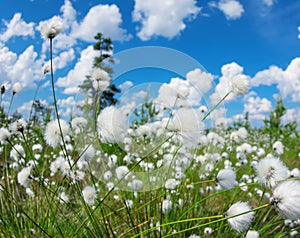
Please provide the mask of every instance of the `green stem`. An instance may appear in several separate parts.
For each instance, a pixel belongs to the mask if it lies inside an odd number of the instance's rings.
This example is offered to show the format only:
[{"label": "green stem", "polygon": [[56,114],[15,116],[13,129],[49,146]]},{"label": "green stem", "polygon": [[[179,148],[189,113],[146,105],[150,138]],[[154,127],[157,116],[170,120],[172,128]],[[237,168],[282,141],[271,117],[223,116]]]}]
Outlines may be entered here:
[{"label": "green stem", "polygon": [[7,115],[9,119],[10,113],[10,112],[13,100],[15,93],[12,93],[12,94],[9,106],[7,114]]},{"label": "green stem", "polygon": [[202,118],[202,122],[203,121],[217,108],[229,95],[232,91],[229,91],[215,106]]},{"label": "green stem", "polygon": [[69,158],[68,153],[65,142],[64,137],[61,126],[60,121],[60,119],[58,111],[56,95],[55,91],[54,82],[53,64],[53,45],[52,38],[50,38],[50,63],[51,79],[52,89],[54,104],[56,116],[58,123],[60,134],[62,140],[63,146],[64,151],[65,149],[65,155],[67,159],[69,165],[71,168],[71,164]]},{"label": "green stem", "polygon": [[250,210],[233,216],[225,217],[222,218],[217,220],[211,221],[210,222],[199,225],[194,226],[183,230],[181,230],[175,233],[169,234],[165,236],[163,236],[164,238],[179,234],[188,231],[198,228],[206,226],[210,226],[212,224],[216,223],[236,217],[252,212],[259,210],[266,207],[270,206],[270,204],[265,204],[263,205]]}]

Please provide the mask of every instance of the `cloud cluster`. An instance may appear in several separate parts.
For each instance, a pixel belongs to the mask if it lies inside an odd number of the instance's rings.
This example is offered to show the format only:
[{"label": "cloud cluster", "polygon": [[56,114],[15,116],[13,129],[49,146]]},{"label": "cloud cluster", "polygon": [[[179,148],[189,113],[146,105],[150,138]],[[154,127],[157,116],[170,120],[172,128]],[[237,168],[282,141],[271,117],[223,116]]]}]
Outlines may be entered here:
[{"label": "cloud cluster", "polygon": [[93,46],[89,46],[81,52],[79,59],[75,65],[73,69],[68,72],[67,76],[63,77],[60,77],[57,81],[57,86],[65,88],[64,91],[65,94],[70,94],[76,93],[80,92],[78,86],[85,80],[87,75],[89,75],[92,68],[92,64],[93,60],[97,55],[97,51],[94,51]]},{"label": "cloud cluster", "polygon": [[141,24],[140,30],[137,34],[140,39],[144,40],[148,40],[154,36],[162,36],[168,38],[172,38],[178,35],[182,31],[186,28],[185,21],[190,21],[194,19],[200,11],[202,9],[196,5],[196,0],[171,0],[167,1],[153,0],[149,1],[141,0],[135,0],[135,4],[133,12],[133,21],[138,22]]},{"label": "cloud cluster", "polygon": [[27,36],[34,37],[34,28],[35,24],[33,22],[27,23],[22,19],[22,14],[20,13],[15,13],[13,17],[10,21],[11,22],[4,21],[4,23],[6,28],[5,32],[0,35],[0,41],[6,42],[15,36]]},{"label": "cloud cluster", "polygon": [[249,92],[244,98],[244,114],[248,112],[249,114],[249,119],[252,120],[262,120],[266,118],[269,114],[272,109],[272,106],[271,101],[266,98],[262,98],[257,95],[258,94],[252,91],[253,92]]},{"label": "cloud cluster", "polygon": [[283,98],[290,98],[294,102],[300,102],[300,58],[298,57],[293,59],[285,70],[284,70],[277,66],[270,66],[268,69],[260,71],[251,79],[251,83],[252,87],[257,87],[263,85],[269,86],[272,85],[276,85],[278,90],[279,90],[280,94]]},{"label": "cloud cluster", "polygon": [[9,48],[5,46],[0,49],[0,74],[3,81],[8,81],[12,84],[16,82],[21,82],[22,88],[27,87],[32,87],[34,80],[41,76],[42,72],[41,62],[37,58],[37,54],[34,50],[34,47],[31,45],[24,50],[24,52],[19,55],[9,50]]},{"label": "cloud cluster", "polygon": [[214,8],[217,8],[224,13],[225,16],[227,20],[235,20],[241,17],[244,12],[245,11],[243,6],[239,1],[235,0],[221,0],[218,2],[211,1],[208,5]]},{"label": "cloud cluster", "polygon": [[[118,41],[128,40],[131,36],[121,27],[122,19],[119,9],[116,5],[97,5],[91,8],[87,14],[83,18],[82,22],[77,22],[77,13],[70,0],[65,0],[60,9],[60,14],[36,23],[30,22],[29,23],[24,20],[21,13],[16,13],[10,21],[4,21],[4,29],[0,29],[2,33],[0,36],[0,74],[3,80],[12,83],[17,81],[21,83],[23,88],[34,87],[34,81],[40,79],[43,66],[49,58],[47,53],[49,49],[49,44],[48,40],[43,40],[41,54],[38,54],[33,45],[29,45],[22,53],[18,54],[9,49],[6,44],[9,40],[15,37],[25,36],[34,38],[35,36],[39,36],[38,41],[41,41],[39,32],[43,25],[56,18],[64,23],[64,28],[61,34],[58,35],[53,42],[54,62],[54,66],[55,70],[62,69],[71,63],[75,58],[79,58],[74,69],[70,71],[66,77],[62,77],[58,82],[58,86],[65,87],[65,92],[76,92],[75,87],[83,82],[92,64],[93,59],[96,55],[92,52],[92,48],[77,51],[73,48],[78,40],[88,42],[92,42],[94,37],[98,32],[102,32],[106,36]],[[66,82],[62,82],[65,78]]]},{"label": "cloud cluster", "polygon": [[194,69],[186,74],[186,79],[182,79],[177,77],[171,79],[169,83],[163,83],[159,89],[158,96],[156,99],[156,101],[167,107],[173,107],[176,100],[177,102],[177,106],[181,106],[185,105],[192,106],[200,106],[202,99],[208,91],[212,88],[213,82],[214,77],[209,73],[205,72],[198,68]]},{"label": "cloud cluster", "polygon": [[111,5],[99,5],[92,7],[84,18],[82,22],[75,26],[71,34],[73,37],[90,42],[94,42],[94,36],[100,31],[105,37],[109,37],[113,39],[113,40],[117,40],[121,41],[130,39],[132,37],[127,34],[126,30],[121,28],[122,21],[122,17],[118,7],[115,4]]}]

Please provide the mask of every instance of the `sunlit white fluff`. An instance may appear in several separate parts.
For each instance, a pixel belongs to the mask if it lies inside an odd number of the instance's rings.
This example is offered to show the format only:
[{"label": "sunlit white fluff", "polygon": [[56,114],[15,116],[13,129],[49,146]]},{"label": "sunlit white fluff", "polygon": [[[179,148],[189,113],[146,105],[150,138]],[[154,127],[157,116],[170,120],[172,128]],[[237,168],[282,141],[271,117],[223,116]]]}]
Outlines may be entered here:
[{"label": "sunlit white fluff", "polygon": [[169,199],[165,199],[164,201],[163,199],[162,206],[162,213],[164,214],[168,214],[172,209],[172,201]]},{"label": "sunlit white fluff", "polygon": [[122,113],[122,111],[118,109],[113,106],[109,106],[102,110],[100,114],[97,119],[97,127],[99,136],[102,142],[107,143],[113,143],[122,142],[126,134],[128,126],[127,125],[127,120],[126,116]]},{"label": "sunlit white fluff", "polygon": [[236,172],[231,168],[226,168],[228,169],[223,169],[219,171],[216,178],[216,182],[223,188],[221,189],[229,189],[234,187],[238,184],[236,180]]},{"label": "sunlit white fluff", "polygon": [[95,188],[91,186],[86,186],[82,191],[82,193],[85,203],[91,206],[94,205],[95,201],[97,198],[97,194]]},{"label": "sunlit white fluff", "polygon": [[23,133],[23,132],[25,129],[27,125],[27,122],[22,118],[21,118],[10,124],[9,128],[12,132],[16,133],[19,132]]},{"label": "sunlit white fluff", "polygon": [[271,199],[271,203],[275,208],[284,218],[293,220],[300,219],[300,181],[298,180],[291,180],[287,181],[284,181],[278,184],[274,190],[273,192],[273,196]]},{"label": "sunlit white fluff", "polygon": [[259,236],[260,236],[258,232],[253,230],[248,230],[247,234],[246,234],[245,238],[259,238]]},{"label": "sunlit white fluff", "polygon": [[[235,230],[239,233],[240,233],[247,230],[249,227],[251,223],[254,216],[254,212],[249,212],[248,211],[252,210],[251,209],[250,205],[246,202],[243,202],[239,201],[231,206],[226,213],[227,217],[235,216],[237,217],[230,218],[229,217],[228,222],[231,228]],[[246,214],[241,215],[237,216],[236,215],[244,213]],[[246,212],[248,212],[248,213],[245,213]]]},{"label": "sunlit white fluff", "polygon": [[9,131],[5,128],[1,127],[3,128],[0,128],[0,142],[3,144],[7,144],[9,140],[11,135]]},{"label": "sunlit white fluff", "polygon": [[237,75],[232,79],[231,84],[232,91],[235,95],[239,96],[245,94],[249,89],[249,77],[248,77],[245,75]]},{"label": "sunlit white fluff", "polygon": [[30,167],[26,167],[24,168],[18,173],[17,178],[19,184],[26,188],[29,187],[31,181],[30,178],[31,169]]},{"label": "sunlit white fluff", "polygon": [[182,108],[177,111],[176,111],[173,119],[170,123],[169,127],[170,131],[175,132],[178,137],[179,135],[179,140],[184,146],[188,148],[197,146],[200,136],[203,131],[204,127],[204,125],[201,120],[201,116],[199,111],[191,108]]},{"label": "sunlit white fluff", "polygon": [[40,30],[41,30],[41,34],[43,38],[48,39],[46,38],[52,39],[58,35],[62,30],[63,28],[63,24],[61,20],[57,18],[54,18],[48,21],[49,22],[44,22]]},{"label": "sunlit white fluff", "polygon": [[283,154],[284,150],[284,146],[281,141],[277,141],[273,144],[272,148],[275,154],[279,155]]},{"label": "sunlit white fluff", "polygon": [[259,181],[264,183],[267,187],[274,187],[278,182],[287,178],[289,174],[289,170],[279,158],[271,157],[267,157],[265,158],[260,160],[256,166],[255,168],[257,175]]},{"label": "sunlit white fluff", "polygon": [[127,179],[129,175],[129,170],[127,166],[120,166],[116,168],[115,172],[118,180],[125,179]]},{"label": "sunlit white fluff", "polygon": [[76,117],[72,119],[71,124],[72,128],[76,134],[79,134],[80,132],[84,132],[84,130],[87,124],[87,119],[83,117]]},{"label": "sunlit white fluff", "polygon": [[[54,148],[56,148],[62,142],[62,138],[59,126],[58,120],[52,120],[47,124],[44,135],[45,140],[48,145]],[[63,136],[64,137],[70,134],[71,130],[70,129],[70,125],[65,120],[61,119],[59,120],[61,128],[61,129]]]},{"label": "sunlit white fluff", "polygon": [[21,84],[18,82],[16,83],[14,83],[12,87],[12,93],[15,94],[20,92],[22,88]]}]

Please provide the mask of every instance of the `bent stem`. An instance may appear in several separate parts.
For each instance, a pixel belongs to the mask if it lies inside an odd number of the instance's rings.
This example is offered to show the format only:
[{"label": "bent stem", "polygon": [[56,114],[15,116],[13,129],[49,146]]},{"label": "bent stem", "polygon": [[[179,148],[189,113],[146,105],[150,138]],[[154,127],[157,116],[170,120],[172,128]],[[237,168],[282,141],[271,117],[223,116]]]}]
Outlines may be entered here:
[{"label": "bent stem", "polygon": [[71,168],[71,163],[69,159],[68,153],[65,142],[64,137],[61,126],[60,119],[58,111],[56,95],[55,91],[54,82],[53,65],[53,49],[52,51],[53,46],[52,42],[53,38],[50,38],[50,57],[51,79],[52,89],[54,104],[56,116],[58,123],[60,134],[62,140],[63,148],[65,152],[65,155],[67,159],[69,165]]},{"label": "bent stem", "polygon": [[7,115],[9,119],[10,113],[10,112],[13,100],[15,94],[13,91],[11,98],[8,110]]},{"label": "bent stem", "polygon": [[[183,223],[197,221],[212,219],[220,218],[224,219],[223,216],[224,215],[216,215],[212,216],[204,217],[191,218],[182,220],[174,221],[162,224],[158,226],[156,226],[141,232],[140,233],[133,236],[133,238],[136,237],[140,237],[140,236],[157,229],[160,228],[170,225],[178,224]],[[222,219],[218,219],[217,221],[221,220]],[[206,224],[208,224],[207,222]],[[166,237],[165,235],[164,237]]]},{"label": "bent stem", "polygon": [[271,206],[272,205],[268,203],[257,207],[248,211],[235,215],[221,218],[221,219],[216,220],[212,221],[202,224],[198,225],[182,230],[179,231],[175,233],[169,234],[165,236],[163,236],[164,238],[179,234],[188,231],[198,228],[206,226],[210,226],[212,224],[220,222],[227,220],[231,218],[237,217],[242,215],[247,214],[251,212],[254,212],[261,209]]},{"label": "bent stem", "polygon": [[202,122],[203,121],[217,108],[229,95],[232,91],[229,91],[215,106],[202,118]]}]

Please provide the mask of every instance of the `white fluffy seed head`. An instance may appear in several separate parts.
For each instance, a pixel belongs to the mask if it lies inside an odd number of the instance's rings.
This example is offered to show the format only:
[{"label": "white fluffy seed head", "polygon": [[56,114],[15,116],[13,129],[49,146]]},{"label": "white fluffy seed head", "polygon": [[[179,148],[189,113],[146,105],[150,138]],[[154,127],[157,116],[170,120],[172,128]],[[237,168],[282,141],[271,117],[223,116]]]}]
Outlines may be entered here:
[{"label": "white fluffy seed head", "polygon": [[[241,202],[241,201],[238,202],[232,205],[228,210],[226,213],[227,217],[236,216],[236,217],[230,218],[228,219],[228,222],[231,228],[237,231],[238,233],[240,233],[247,230],[249,227],[251,223],[254,216],[254,212],[248,212],[249,211],[251,210],[251,208],[250,205],[247,202]],[[245,213],[245,214],[242,215],[239,215],[239,214]],[[245,213],[245,212],[248,212],[248,213]],[[239,216],[236,216],[236,215],[239,215]]]},{"label": "white fluffy seed head", "polygon": [[86,203],[87,204],[91,206],[94,205],[95,201],[97,197],[97,194],[95,188],[91,186],[86,186],[82,191],[82,193],[84,200]]},{"label": "white fluffy seed head", "polygon": [[258,178],[259,181],[262,182],[268,187],[272,188],[276,186],[278,182],[287,178],[288,178],[289,174],[289,170],[288,169],[279,158],[271,157],[267,157],[265,158],[260,160],[256,166],[257,167],[255,167]]},{"label": "white fluffy seed head", "polygon": [[63,24],[61,20],[57,18],[55,18],[45,23],[41,28],[41,34],[43,38],[48,39],[52,39],[58,35],[62,30],[63,28]]},{"label": "white fluffy seed head", "polygon": [[24,168],[18,173],[17,178],[19,184],[26,188],[28,188],[30,184],[30,175],[31,169],[30,167],[26,167]]},{"label": "white fluffy seed head", "polygon": [[232,92],[236,95],[238,96],[243,95],[248,92],[249,88],[249,78],[245,75],[238,75],[234,77],[231,82]]},{"label": "white fluffy seed head", "polygon": [[97,119],[97,127],[99,136],[102,142],[107,143],[113,143],[122,142],[126,134],[128,128],[127,123],[127,119],[120,109],[118,109],[113,106],[109,106],[102,110],[100,114]]},{"label": "white fluffy seed head", "polygon": [[275,154],[280,155],[284,153],[284,146],[281,141],[277,141],[273,144],[272,148]]},{"label": "white fluffy seed head", "polygon": [[273,193],[273,197],[271,199],[271,203],[275,208],[284,218],[294,220],[300,219],[300,181],[298,180],[290,180],[288,181],[284,181],[278,184],[278,186],[274,189]]},{"label": "white fluffy seed head", "polygon": [[14,83],[12,87],[12,93],[15,94],[20,92],[22,87],[20,83],[18,82],[16,83]]},{"label": "white fluffy seed head", "polygon": [[216,182],[223,188],[221,189],[229,189],[235,187],[237,184],[236,178],[236,174],[234,170],[231,168],[227,168],[219,171],[216,178]]},{"label": "white fluffy seed head", "polygon": [[[58,120],[53,120],[47,124],[46,129],[44,135],[45,140],[48,145],[54,148],[55,148],[62,142],[62,138],[58,122]],[[69,135],[71,131],[70,126],[65,120],[61,119],[59,120],[60,124],[62,133],[64,138],[68,135]]]},{"label": "white fluffy seed head", "polygon": [[0,128],[0,142],[3,144],[7,144],[9,139],[10,139],[11,134],[10,133],[6,128]]}]

